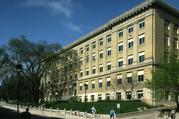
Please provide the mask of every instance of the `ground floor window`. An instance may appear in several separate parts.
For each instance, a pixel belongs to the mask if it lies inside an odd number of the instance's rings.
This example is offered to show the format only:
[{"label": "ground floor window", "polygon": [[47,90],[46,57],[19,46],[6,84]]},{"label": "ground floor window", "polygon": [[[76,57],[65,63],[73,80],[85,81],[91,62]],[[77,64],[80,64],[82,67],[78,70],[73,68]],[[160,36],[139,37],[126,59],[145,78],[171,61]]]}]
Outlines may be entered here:
[{"label": "ground floor window", "polygon": [[117,92],[116,95],[116,100],[121,100],[121,92]]},{"label": "ground floor window", "polygon": [[94,95],[91,95],[91,101],[94,102]]},{"label": "ground floor window", "polygon": [[127,91],[129,92],[126,92],[126,99],[131,99],[131,91]]},{"label": "ground floor window", "polygon": [[143,99],[143,90],[140,90],[138,91],[137,92],[138,99]]},{"label": "ground floor window", "polygon": [[110,100],[110,94],[108,92],[106,95],[106,100]]},{"label": "ground floor window", "polygon": [[79,101],[82,102],[81,96],[79,96]]},{"label": "ground floor window", "polygon": [[85,101],[86,103],[88,101],[88,97],[86,95],[84,99]]},{"label": "ground floor window", "polygon": [[98,99],[99,101],[102,100],[102,94],[98,94]]}]

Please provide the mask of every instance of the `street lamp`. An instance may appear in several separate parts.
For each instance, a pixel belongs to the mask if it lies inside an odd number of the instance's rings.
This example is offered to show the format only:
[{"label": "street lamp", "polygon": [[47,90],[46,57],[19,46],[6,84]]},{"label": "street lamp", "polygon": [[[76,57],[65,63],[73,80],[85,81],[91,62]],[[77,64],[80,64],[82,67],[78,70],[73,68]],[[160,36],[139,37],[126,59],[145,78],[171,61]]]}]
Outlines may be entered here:
[{"label": "street lamp", "polygon": [[58,93],[56,91],[55,96],[57,101],[57,97]]},{"label": "street lamp", "polygon": [[22,69],[22,65],[21,64],[17,64],[16,67],[17,74],[18,78],[17,91],[17,113],[19,113],[19,98],[20,84],[20,73]]},{"label": "street lamp", "polygon": [[52,94],[50,92],[49,97],[50,99],[49,99],[51,103],[51,97]]}]

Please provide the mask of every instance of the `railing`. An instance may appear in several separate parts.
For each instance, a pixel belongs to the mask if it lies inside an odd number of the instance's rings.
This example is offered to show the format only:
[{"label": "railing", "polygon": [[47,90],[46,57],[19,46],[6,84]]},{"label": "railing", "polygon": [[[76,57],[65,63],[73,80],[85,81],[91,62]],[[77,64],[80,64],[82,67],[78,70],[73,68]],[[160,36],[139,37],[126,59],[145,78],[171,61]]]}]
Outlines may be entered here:
[{"label": "railing", "polygon": [[[78,118],[85,119],[90,118],[88,119],[93,119],[93,115],[90,113],[85,112],[81,112],[77,110],[66,110],[65,108],[62,110],[61,111],[58,107],[57,109],[48,108],[41,106],[37,107],[33,107],[29,106],[28,108],[29,108],[30,113],[31,113],[35,115],[43,116],[56,117],[60,117],[74,119]],[[2,101],[0,101],[0,106],[6,108],[16,111],[17,109],[17,105],[9,104]],[[108,115],[100,115],[96,114],[95,117],[95,119],[103,119],[108,118]],[[28,106],[19,106],[19,112],[24,112],[27,107]]]}]

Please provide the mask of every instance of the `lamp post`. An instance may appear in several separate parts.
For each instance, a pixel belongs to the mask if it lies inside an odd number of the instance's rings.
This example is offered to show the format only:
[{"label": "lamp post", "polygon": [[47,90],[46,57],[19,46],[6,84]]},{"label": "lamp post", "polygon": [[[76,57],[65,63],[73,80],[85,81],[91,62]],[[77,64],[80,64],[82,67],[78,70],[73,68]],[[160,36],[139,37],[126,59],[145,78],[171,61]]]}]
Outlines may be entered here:
[{"label": "lamp post", "polygon": [[16,67],[17,74],[18,78],[17,91],[17,113],[19,113],[19,98],[20,84],[20,73],[22,69],[22,65],[21,64],[17,64]]},{"label": "lamp post", "polygon": [[51,101],[51,96],[52,94],[50,92],[49,97],[50,103]]},{"label": "lamp post", "polygon": [[55,96],[57,101],[57,97],[58,93],[56,91]]}]

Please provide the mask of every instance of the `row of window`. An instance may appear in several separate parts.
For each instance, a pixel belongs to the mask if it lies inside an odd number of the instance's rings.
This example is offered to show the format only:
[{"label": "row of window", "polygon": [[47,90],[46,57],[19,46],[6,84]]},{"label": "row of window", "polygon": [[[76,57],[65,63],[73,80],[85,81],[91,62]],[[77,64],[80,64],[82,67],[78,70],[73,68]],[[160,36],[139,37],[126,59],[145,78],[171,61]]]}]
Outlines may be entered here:
[{"label": "row of window", "polygon": [[[164,40],[164,46],[167,47],[165,46],[170,47],[171,43],[171,39],[170,39],[169,35],[165,35]],[[176,38],[174,38],[173,43],[174,49],[177,49],[178,51],[179,47],[179,40]]]},{"label": "row of window", "polygon": [[[143,99],[143,90],[137,90],[136,92],[137,96],[136,94],[137,99]],[[88,96],[84,96],[84,100],[87,102],[88,101],[93,101],[91,102],[95,101],[95,97],[96,99],[95,95],[91,95],[90,98],[90,100]],[[116,100],[122,100],[122,96],[121,92],[116,92],[116,97],[115,95]],[[131,99],[132,98],[131,91],[127,91],[125,92],[126,98],[127,99]],[[108,93],[106,93],[105,96],[105,100],[110,100],[112,96]],[[102,95],[103,94],[99,94],[98,93],[97,98],[98,101],[103,100]],[[82,101],[81,96],[79,96],[80,101]]]},{"label": "row of window", "polygon": [[[145,58],[145,52],[140,52],[138,55],[138,62],[140,63],[144,62]],[[133,55],[129,55],[131,56],[128,56],[128,63],[127,61],[128,65],[132,65],[133,63]],[[117,65],[118,65],[119,68],[123,66],[123,58],[119,58],[118,61]],[[110,71],[112,67],[111,66],[111,62],[107,62],[106,66],[106,70],[109,71]],[[103,72],[103,64],[100,64],[99,67],[99,73]],[[95,74],[96,72],[96,68],[97,67],[93,66],[91,72],[91,74]],[[86,75],[85,73],[86,76],[90,74],[89,71],[88,67],[86,70]],[[83,77],[83,72],[81,69],[80,73],[80,77]]]},{"label": "row of window", "polygon": [[[166,30],[171,30],[170,23],[170,22],[166,20],[164,24],[165,31]],[[179,34],[179,26],[178,25],[174,25],[173,31],[175,32],[173,33]]]},{"label": "row of window", "polygon": [[[138,39],[138,43],[139,45],[143,45],[145,42],[145,34],[140,34],[142,35],[139,35]],[[132,48],[134,44],[134,42],[133,44],[134,40],[132,38],[128,40],[128,48]],[[123,51],[123,42],[120,42],[118,45],[118,51],[120,51],[118,52]],[[111,54],[111,48],[108,48],[107,51],[107,55],[110,56]],[[83,54],[83,48],[80,48],[80,54]],[[89,45],[86,46],[86,50],[88,53],[89,49]],[[96,47],[95,43],[93,43],[93,45],[92,45],[94,49],[94,45],[95,47],[96,49]],[[100,40],[100,44],[104,44],[101,42]],[[111,38],[110,36],[110,40],[111,42]]]},{"label": "row of window", "polygon": [[[138,71],[137,74],[137,82],[143,82],[144,80],[144,71],[142,70],[140,71]],[[132,73],[127,73],[127,77],[126,81],[125,79],[126,83],[131,84],[134,82],[133,78],[134,78]],[[116,85],[118,85],[122,84],[124,80],[122,75],[117,75],[116,78]],[[79,83],[79,88],[81,91],[83,87],[86,89],[88,89],[89,85],[87,80],[84,85],[84,87],[82,82]],[[106,87],[110,87],[111,85],[111,78],[109,77],[107,77],[105,81],[106,83]],[[103,84],[103,79],[99,79],[98,82],[98,88],[102,88]],[[95,80],[91,80],[91,89],[95,89],[95,84],[96,84]]]}]

